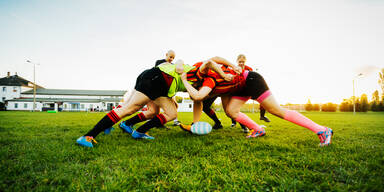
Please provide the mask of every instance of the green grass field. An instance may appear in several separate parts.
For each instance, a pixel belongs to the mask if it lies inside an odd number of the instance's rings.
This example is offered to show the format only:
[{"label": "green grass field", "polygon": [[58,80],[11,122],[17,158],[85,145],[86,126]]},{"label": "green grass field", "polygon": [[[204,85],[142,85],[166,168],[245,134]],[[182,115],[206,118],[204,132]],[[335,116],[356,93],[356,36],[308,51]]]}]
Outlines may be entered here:
[{"label": "green grass field", "polygon": [[[130,191],[134,190],[143,191],[257,191],[384,191],[384,113],[332,113],[316,112],[303,114],[320,124],[333,128],[335,134],[331,146],[320,148],[317,136],[308,130],[267,114],[272,121],[270,124],[258,122],[267,125],[267,136],[247,140],[239,125],[235,128],[230,128],[230,120],[222,113],[218,113],[226,127],[204,136],[196,136],[182,131],[177,127],[167,124],[170,129],[151,129],[150,134],[157,138],[153,141],[135,140],[117,128],[111,135],[100,134],[96,139],[99,143],[93,148],[84,148],[75,144],[75,140],[92,128],[106,113],[59,113],[55,114],[39,112],[0,112],[0,191]],[[189,124],[193,116],[189,113],[180,113],[178,119]],[[257,120],[259,114],[247,114]],[[202,120],[210,122],[205,115]]]}]

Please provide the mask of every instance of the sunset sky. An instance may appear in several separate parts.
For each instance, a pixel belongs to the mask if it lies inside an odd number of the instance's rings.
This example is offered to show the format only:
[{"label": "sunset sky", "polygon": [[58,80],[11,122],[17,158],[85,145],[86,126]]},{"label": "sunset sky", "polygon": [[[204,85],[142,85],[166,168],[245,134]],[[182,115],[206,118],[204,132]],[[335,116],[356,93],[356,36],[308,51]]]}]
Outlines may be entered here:
[{"label": "sunset sky", "polygon": [[47,88],[64,89],[111,89],[126,90],[132,88],[138,75],[144,70],[153,67],[156,60],[164,58],[166,50],[173,49],[176,53],[176,59],[183,59],[185,63],[192,64],[213,56],[220,56],[234,62],[239,53],[245,54],[248,59],[247,64],[263,75],[276,98],[281,103],[306,103],[310,98],[313,103],[335,102],[339,103],[345,98],[352,97],[352,80],[362,71],[364,76],[356,79],[356,95],[368,94],[369,100],[375,89],[381,90],[378,84],[378,70],[384,67],[384,1],[376,0],[358,0],[340,1],[336,0],[302,1],[237,1],[233,0],[219,1],[209,1],[197,0],[189,1],[167,0],[161,1],[129,0],[125,1],[77,0],[56,1],[22,0],[0,0],[0,77],[6,76],[7,72],[16,73],[29,80],[33,80],[33,66],[26,62],[27,59],[40,64],[37,68],[37,83]]}]

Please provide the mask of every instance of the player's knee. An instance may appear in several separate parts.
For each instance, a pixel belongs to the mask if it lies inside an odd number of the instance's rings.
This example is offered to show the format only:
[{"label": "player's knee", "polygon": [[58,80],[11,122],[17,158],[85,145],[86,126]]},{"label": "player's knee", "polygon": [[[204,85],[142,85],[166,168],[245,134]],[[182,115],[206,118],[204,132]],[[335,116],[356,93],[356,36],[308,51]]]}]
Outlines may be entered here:
[{"label": "player's knee", "polygon": [[165,112],[166,116],[167,116],[167,120],[169,121],[173,120],[177,118],[177,112],[175,111],[168,111],[170,112]]},{"label": "player's knee", "polygon": [[278,108],[270,108],[272,109],[268,109],[268,112],[276,116],[283,118],[284,114],[284,111],[282,109]]},{"label": "player's knee", "polygon": [[226,109],[225,111],[227,116],[233,119],[236,118],[236,117],[238,113],[238,111],[236,110],[230,109]]}]

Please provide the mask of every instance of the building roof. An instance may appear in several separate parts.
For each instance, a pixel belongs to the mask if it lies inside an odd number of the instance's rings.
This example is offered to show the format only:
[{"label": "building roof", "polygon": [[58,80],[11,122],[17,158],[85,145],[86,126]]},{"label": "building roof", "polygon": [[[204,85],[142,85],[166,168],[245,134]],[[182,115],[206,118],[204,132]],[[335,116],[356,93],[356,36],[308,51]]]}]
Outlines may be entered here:
[{"label": "building roof", "polygon": [[[109,102],[118,102],[122,99],[120,98],[114,98],[96,99],[86,99],[80,98],[82,99],[76,98],[36,98],[36,102],[61,102],[80,103],[90,103]],[[15,99],[6,100],[9,102],[33,102],[33,98],[17,98]]]},{"label": "building roof", "polygon": [[[15,75],[11,76],[7,76],[3,78],[0,78],[0,86],[20,86],[33,87],[33,82],[31,82],[23,78],[18,76],[19,75]],[[42,87],[36,84],[36,87],[40,88],[44,88]]]},{"label": "building roof", "polygon": [[[63,89],[36,89],[36,95],[73,95],[92,96],[122,96],[124,95],[126,91],[124,90],[83,90]],[[32,90],[29,90],[27,91],[21,93],[23,94],[31,95],[35,92]]]}]

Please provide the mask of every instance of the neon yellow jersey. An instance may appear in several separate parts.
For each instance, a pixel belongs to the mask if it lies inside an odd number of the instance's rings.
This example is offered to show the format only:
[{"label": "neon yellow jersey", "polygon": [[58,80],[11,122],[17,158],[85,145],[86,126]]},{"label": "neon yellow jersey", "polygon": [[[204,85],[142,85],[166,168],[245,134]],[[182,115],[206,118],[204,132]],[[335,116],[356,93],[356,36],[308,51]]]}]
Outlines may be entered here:
[{"label": "neon yellow jersey", "polygon": [[[178,92],[185,92],[186,90],[186,89],[183,83],[179,74],[175,72],[176,66],[176,65],[168,63],[165,63],[158,65],[159,69],[163,72],[173,77],[173,80],[170,87],[168,91],[168,97],[172,97]],[[190,66],[185,64],[183,64],[184,72],[186,72],[186,73],[194,68],[194,66]],[[192,82],[188,82],[191,84],[192,84]]]}]

